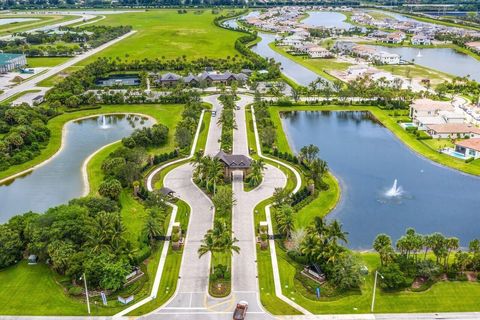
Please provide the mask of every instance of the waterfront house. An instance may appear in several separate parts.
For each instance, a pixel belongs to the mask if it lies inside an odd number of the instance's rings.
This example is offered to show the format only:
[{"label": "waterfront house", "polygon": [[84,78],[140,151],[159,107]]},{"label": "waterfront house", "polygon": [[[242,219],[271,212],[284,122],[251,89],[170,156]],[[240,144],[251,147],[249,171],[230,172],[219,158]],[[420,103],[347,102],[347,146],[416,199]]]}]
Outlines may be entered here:
[{"label": "waterfront house", "polygon": [[431,45],[431,39],[425,35],[423,34],[415,34],[411,39],[411,44],[414,45]]},{"label": "waterfront house", "polygon": [[400,56],[397,54],[381,51],[379,52],[375,52],[372,58],[375,61],[382,64],[390,64],[388,65],[395,64],[399,64],[400,62]]},{"label": "waterfront house", "polygon": [[466,46],[472,50],[477,52],[480,53],[480,41],[475,41],[477,42],[469,42],[465,44]]},{"label": "waterfront house", "polygon": [[472,158],[476,159],[480,158],[480,138],[473,138],[471,139],[463,140],[455,143],[455,150],[456,152],[464,154],[465,158]]},{"label": "waterfront house", "polygon": [[474,126],[470,124],[461,123],[448,123],[444,124],[436,124],[427,126],[427,133],[434,138],[449,138],[453,139],[466,138],[476,138],[480,137],[480,128]]},{"label": "waterfront house", "polygon": [[425,99],[418,99],[413,101],[411,105],[409,114],[410,118],[415,119],[418,117],[423,117],[434,116],[438,115],[440,111],[454,111],[454,107],[452,106],[451,102],[445,101],[437,101],[429,99],[423,98]]},{"label": "waterfront house", "polygon": [[333,49],[334,51],[339,53],[342,54],[347,54],[351,52],[352,52],[353,48],[357,46],[357,44],[353,42],[349,41],[338,41],[334,43]]},{"label": "waterfront house", "polygon": [[332,55],[329,50],[319,46],[315,46],[307,49],[307,53],[310,58],[324,58],[331,57]]},{"label": "waterfront house", "polygon": [[383,42],[393,44],[398,44],[402,42],[406,37],[405,33],[396,31],[398,32],[394,32],[387,35],[383,41]]}]

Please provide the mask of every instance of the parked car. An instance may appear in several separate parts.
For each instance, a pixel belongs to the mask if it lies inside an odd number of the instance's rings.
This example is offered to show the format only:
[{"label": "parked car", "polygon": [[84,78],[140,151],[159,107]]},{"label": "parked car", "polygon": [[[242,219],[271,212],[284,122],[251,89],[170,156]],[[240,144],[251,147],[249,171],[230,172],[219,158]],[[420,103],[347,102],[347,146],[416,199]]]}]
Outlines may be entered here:
[{"label": "parked car", "polygon": [[212,111],[211,113],[213,118],[214,117],[215,117],[217,112],[216,111]]},{"label": "parked car", "polygon": [[233,320],[241,320],[245,319],[246,314],[248,307],[248,302],[244,301],[240,301],[237,305],[234,312],[233,316]]}]

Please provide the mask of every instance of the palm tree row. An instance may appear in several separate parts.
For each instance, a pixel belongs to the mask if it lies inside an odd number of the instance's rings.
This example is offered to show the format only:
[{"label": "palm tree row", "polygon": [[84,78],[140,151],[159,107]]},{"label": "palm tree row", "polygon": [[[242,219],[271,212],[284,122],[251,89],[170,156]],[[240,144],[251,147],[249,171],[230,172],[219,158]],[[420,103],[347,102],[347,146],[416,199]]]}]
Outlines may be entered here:
[{"label": "palm tree row", "polygon": [[258,186],[261,182],[263,177],[263,171],[266,169],[265,162],[261,159],[257,160],[253,160],[251,164],[251,171],[249,175],[247,177],[247,181],[250,187],[254,187]]},{"label": "palm tree row", "polygon": [[[198,250],[199,259],[206,254],[210,253],[212,257],[212,261],[214,261],[214,256],[219,253],[228,253],[232,255],[234,252],[238,254],[241,248],[234,244],[238,242],[237,238],[232,238],[231,234],[231,230],[229,230],[226,223],[219,219],[214,221],[214,225],[213,229],[208,230],[203,239],[199,249]],[[214,271],[215,265],[212,268],[212,274]]]},{"label": "palm tree row", "polygon": [[195,166],[194,175],[194,180],[200,187],[204,188],[209,192],[216,194],[217,185],[223,182],[224,176],[224,167],[218,158],[210,156],[206,156],[202,157],[200,153],[197,153],[193,161],[193,165]]}]

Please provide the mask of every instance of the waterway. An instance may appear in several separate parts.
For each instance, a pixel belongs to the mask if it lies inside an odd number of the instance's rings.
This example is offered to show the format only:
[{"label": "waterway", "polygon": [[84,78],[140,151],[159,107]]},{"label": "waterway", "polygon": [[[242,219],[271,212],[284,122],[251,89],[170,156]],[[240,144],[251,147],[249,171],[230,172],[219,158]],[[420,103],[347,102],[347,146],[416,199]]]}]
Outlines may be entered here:
[{"label": "waterway", "polygon": [[84,182],[81,170],[82,165],[86,158],[101,147],[130,135],[137,128],[154,125],[152,120],[136,115],[108,115],[104,117],[94,117],[66,123],[65,145],[63,149],[52,159],[44,165],[39,167],[32,172],[0,186],[0,223],[4,222],[14,215],[30,211],[41,213],[47,209],[67,202],[71,199],[82,196],[84,192]]},{"label": "waterway", "polygon": [[293,80],[297,83],[303,86],[308,86],[312,82],[321,77],[314,72],[306,68],[292,60],[278,53],[271,48],[270,48],[269,44],[275,41],[275,34],[271,34],[259,32],[257,36],[261,37],[261,41],[251,48],[254,52],[266,58],[273,58],[277,62],[281,63],[281,71],[289,78]]},{"label": "waterway", "polygon": [[414,60],[414,63],[426,67],[447,73],[452,75],[461,77],[469,75],[471,79],[475,80],[480,82],[480,61],[468,55],[456,51],[450,48],[426,48],[398,47],[372,46],[377,49],[400,55],[403,60],[410,61]]},{"label": "waterway", "polygon": [[[446,235],[459,237],[463,246],[471,240],[480,237],[478,222],[480,203],[480,179],[438,165],[414,153],[399,140],[387,129],[377,122],[366,112],[291,112],[282,114],[282,124],[292,148],[296,153],[303,145],[314,144],[320,148],[320,157],[326,160],[332,171],[341,182],[342,198],[337,208],[329,215],[329,219],[338,219],[348,233],[349,247],[356,249],[370,249],[373,241],[378,233],[387,233],[396,241],[409,226],[421,233],[441,232]],[[389,197],[385,195],[392,186],[397,178],[401,196]]]},{"label": "waterway", "polygon": [[32,18],[0,18],[0,25],[5,25],[15,23],[19,23],[23,22],[39,20],[40,19]]}]

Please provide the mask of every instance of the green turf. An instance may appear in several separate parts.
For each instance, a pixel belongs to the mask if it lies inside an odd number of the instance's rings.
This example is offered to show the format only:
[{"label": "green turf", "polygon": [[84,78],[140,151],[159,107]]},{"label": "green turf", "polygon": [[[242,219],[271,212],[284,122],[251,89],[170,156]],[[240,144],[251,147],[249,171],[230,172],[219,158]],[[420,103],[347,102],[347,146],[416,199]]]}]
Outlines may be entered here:
[{"label": "green turf", "polygon": [[201,14],[193,13],[200,10],[188,10],[188,14],[178,14],[176,10],[167,10],[151,10],[147,12],[130,13],[110,15],[95,24],[111,26],[118,25],[131,25],[137,33],[124,40],[81,62],[81,66],[90,63],[98,57],[117,57],[141,60],[145,58],[176,58],[184,56],[188,59],[193,59],[206,57],[221,58],[232,57],[239,54],[234,48],[234,43],[241,33],[219,28],[214,25],[213,20],[215,16],[209,9],[203,10]]},{"label": "green turf", "polygon": [[[183,250],[177,251],[172,250],[170,246],[166,260],[157,296],[154,300],[131,312],[129,316],[141,315],[152,311],[160,307],[170,299],[175,292],[178,280],[182,260]],[[190,207],[186,203],[179,199],[176,203],[178,207],[176,221],[181,223],[182,229],[187,229],[190,215]],[[158,263],[154,267],[149,265],[149,272],[152,276],[150,290],[153,283],[153,278],[155,275]],[[154,259],[158,260],[159,256],[151,257],[150,260]]]},{"label": "green turf", "polygon": [[[172,148],[174,144],[174,128],[180,119],[184,107],[180,105],[155,105],[114,105],[104,106],[100,108],[69,113],[65,113],[52,119],[48,122],[48,126],[51,131],[50,141],[46,148],[42,150],[41,154],[34,159],[20,165],[14,166],[4,171],[0,172],[0,179],[4,178],[16,173],[20,172],[40,163],[49,158],[60,148],[61,142],[63,125],[68,121],[82,117],[108,113],[123,112],[140,113],[154,117],[160,123],[164,124],[170,128],[168,142],[163,150],[168,150]],[[162,151],[162,148],[157,151]]]},{"label": "green turf", "polygon": [[27,59],[28,67],[32,68],[41,67],[51,67],[59,65],[71,59],[71,57],[30,57],[28,58]]}]

